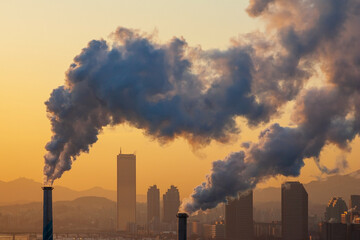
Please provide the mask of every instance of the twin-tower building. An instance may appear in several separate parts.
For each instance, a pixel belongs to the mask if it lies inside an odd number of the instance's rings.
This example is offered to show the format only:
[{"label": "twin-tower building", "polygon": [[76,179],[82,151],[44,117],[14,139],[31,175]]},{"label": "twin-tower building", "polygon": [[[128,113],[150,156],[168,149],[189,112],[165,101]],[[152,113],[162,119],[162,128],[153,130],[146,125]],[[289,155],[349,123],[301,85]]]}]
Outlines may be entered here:
[{"label": "twin-tower building", "polygon": [[[117,157],[117,231],[133,231],[136,227],[136,154],[122,154],[120,149],[120,153]],[[176,217],[180,204],[179,190],[175,186],[171,186],[163,196],[163,216],[162,221],[165,225],[167,229],[172,229],[176,224]],[[147,195],[147,221],[148,225],[151,230],[159,230],[160,226],[160,191],[155,184],[149,188]]]},{"label": "twin-tower building", "polygon": [[[282,216],[281,227],[281,232],[282,240],[308,240],[308,195],[303,185],[298,182],[287,182],[282,184],[281,193],[281,212]],[[226,240],[255,240],[254,232],[253,209],[253,191],[240,194],[237,198],[229,198],[225,207],[225,230]]]}]

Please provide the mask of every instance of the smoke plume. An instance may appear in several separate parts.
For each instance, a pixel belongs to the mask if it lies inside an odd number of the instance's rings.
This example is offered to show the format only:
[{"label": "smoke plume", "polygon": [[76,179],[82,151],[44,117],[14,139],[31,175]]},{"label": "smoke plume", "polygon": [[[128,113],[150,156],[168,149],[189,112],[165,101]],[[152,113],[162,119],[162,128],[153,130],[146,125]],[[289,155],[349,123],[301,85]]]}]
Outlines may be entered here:
[{"label": "smoke plume", "polygon": [[[256,143],[243,143],[243,150],[236,153],[232,153],[223,160],[214,162],[211,172],[203,183],[195,188],[191,198],[183,203],[182,208],[189,213],[214,207],[218,204],[226,201],[226,197],[235,196],[240,192],[252,189],[260,182],[277,175],[290,176],[298,176],[306,158],[313,158],[320,171],[329,174],[337,173],[339,168],[329,169],[321,164],[319,156],[321,151],[325,145],[332,144],[337,146],[344,151],[350,151],[349,143],[359,134],[360,113],[359,109],[360,57],[360,34],[358,30],[360,26],[360,18],[356,12],[360,9],[360,1],[280,1],[261,1],[253,0],[248,10],[252,16],[258,16],[262,14],[265,19],[277,20],[269,23],[281,34],[282,44],[299,62],[306,61],[313,65],[318,64],[327,81],[321,86],[302,89],[300,94],[296,97],[295,109],[292,114],[292,123],[297,127],[283,127],[276,123],[272,125],[261,133]],[[342,162],[343,166],[347,166],[346,162]]]},{"label": "smoke plume", "polygon": [[[53,91],[46,104],[54,135],[46,146],[45,165],[44,170],[47,182],[51,183],[72,167],[72,163],[81,152],[88,152],[91,145],[97,141],[97,136],[105,126],[126,123],[145,131],[146,135],[152,136],[163,143],[179,136],[186,138],[192,145],[204,145],[213,141],[226,142],[237,135],[240,131],[236,125],[235,118],[240,116],[246,119],[250,125],[268,122],[283,104],[295,97],[308,77],[308,67],[295,60],[291,53],[274,53],[261,36],[250,36],[241,40],[226,51],[215,50],[203,51],[189,47],[184,39],[174,38],[167,44],[160,44],[152,41],[152,37],[131,29],[119,28],[113,34],[113,43],[102,40],[92,40],[74,60],[66,74],[66,83]],[[252,40],[258,42],[251,45]],[[289,67],[284,69],[284,63]]]},{"label": "smoke plume", "polygon": [[[225,159],[214,161],[211,172],[203,183],[195,188],[193,194],[181,207],[190,213],[211,208],[242,191],[252,189],[260,182],[277,175],[298,176],[306,158],[313,158],[321,171],[327,174],[337,173],[338,169],[329,169],[322,164],[319,157],[325,145],[334,144],[344,151],[350,151],[349,143],[356,137],[360,130],[360,28],[360,0],[251,0],[247,10],[250,16],[259,17],[265,21],[267,30],[262,33],[257,32],[239,36],[227,50],[204,50],[190,47],[183,38],[174,38],[166,43],[156,42],[152,36],[131,29],[119,28],[112,34],[111,40],[93,40],[81,52],[67,70],[65,84],[54,90],[46,104],[48,115],[51,122],[53,135],[46,147],[44,174],[47,183],[51,183],[71,168],[73,161],[83,152],[88,152],[105,126],[126,123],[143,130],[146,135],[156,139],[161,143],[181,136],[194,146],[205,145],[212,141],[227,142],[240,134],[235,118],[242,117],[251,126],[269,123],[273,116],[279,115],[283,106],[290,101],[295,103],[290,127],[273,123],[260,134],[257,142],[245,142],[239,151],[228,155]],[[320,77],[324,78],[324,83],[311,87],[308,80]]]}]

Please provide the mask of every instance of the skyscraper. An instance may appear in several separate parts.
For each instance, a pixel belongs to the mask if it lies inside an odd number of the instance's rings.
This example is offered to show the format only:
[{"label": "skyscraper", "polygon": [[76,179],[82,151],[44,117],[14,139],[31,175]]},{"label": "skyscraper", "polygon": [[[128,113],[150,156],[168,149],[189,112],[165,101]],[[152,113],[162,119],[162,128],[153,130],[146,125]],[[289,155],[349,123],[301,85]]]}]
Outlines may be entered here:
[{"label": "skyscraper", "polygon": [[147,195],[147,222],[149,230],[155,231],[159,231],[160,217],[160,192],[156,185],[152,185],[148,190]]},{"label": "skyscraper", "polygon": [[225,207],[225,222],[226,240],[251,240],[254,238],[253,217],[253,192],[249,190],[249,192],[241,194],[235,199],[228,199],[228,202]]},{"label": "skyscraper", "polygon": [[171,185],[171,186],[163,196],[163,208],[164,214],[163,221],[165,222],[176,226],[176,224],[177,220],[176,215],[178,212],[180,204],[180,200],[179,193],[178,189],[175,186]]},{"label": "skyscraper", "polygon": [[136,156],[133,154],[122,154],[120,150],[120,153],[117,157],[117,231],[125,231],[130,229],[136,222]]},{"label": "skyscraper", "polygon": [[333,197],[329,202],[327,207],[326,208],[325,217],[325,221],[327,222],[336,223],[340,223],[341,221],[341,214],[348,210],[348,209],[344,200],[340,197]]},{"label": "skyscraper", "polygon": [[308,240],[308,195],[305,189],[301,183],[297,182],[287,182],[282,184],[281,195],[281,202],[282,224],[282,240]]}]

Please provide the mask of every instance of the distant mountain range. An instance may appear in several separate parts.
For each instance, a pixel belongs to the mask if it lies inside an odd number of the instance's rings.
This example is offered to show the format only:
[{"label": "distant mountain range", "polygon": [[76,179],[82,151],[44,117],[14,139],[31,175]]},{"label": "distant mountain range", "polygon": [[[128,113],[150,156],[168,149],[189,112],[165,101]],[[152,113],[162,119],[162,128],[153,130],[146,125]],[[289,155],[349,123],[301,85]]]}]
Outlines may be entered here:
[{"label": "distant mountain range", "polygon": [[[360,170],[351,173],[346,175],[334,175],[322,180],[313,181],[304,185],[304,186],[308,193],[309,198],[309,202],[316,204],[326,205],[330,199],[334,196],[341,197],[348,203],[351,195],[360,195]],[[256,189],[254,192],[254,202],[258,204],[264,202],[281,202],[281,188],[274,188],[270,187],[272,188]]]},{"label": "distant mountain range", "polygon": [[[348,203],[351,194],[360,194],[360,170],[359,170],[350,174],[329,176],[328,178],[323,180],[313,181],[304,185],[309,195],[309,202],[315,204],[326,205],[330,198],[334,196],[342,197]],[[9,182],[0,181],[0,206],[16,204],[21,204],[33,202],[42,202],[42,192],[41,188],[42,184],[33,180],[24,178],[20,178]],[[53,197],[54,201],[71,201],[78,198],[91,196],[107,198],[112,201],[116,201],[116,191],[107,190],[100,187],[96,187],[82,191],[77,191],[66,187],[57,186],[53,193]],[[271,188],[257,189],[254,192],[254,199],[255,205],[268,202],[280,202],[281,196],[280,188]],[[137,195],[137,202],[146,202],[146,195]]]},{"label": "distant mountain range", "polygon": [[[33,180],[25,178],[20,178],[13,181],[8,182],[0,181],[0,206],[8,205],[13,204],[21,204],[33,202],[42,202],[42,184]],[[53,197],[54,201],[71,201],[78,198],[91,196],[100,197],[106,198],[113,201],[116,201],[116,191],[108,190],[98,187],[91,188],[87,190],[82,191],[78,191],[65,187],[60,186],[56,186],[56,188],[53,192]],[[137,202],[146,202],[146,195],[137,195]]]}]

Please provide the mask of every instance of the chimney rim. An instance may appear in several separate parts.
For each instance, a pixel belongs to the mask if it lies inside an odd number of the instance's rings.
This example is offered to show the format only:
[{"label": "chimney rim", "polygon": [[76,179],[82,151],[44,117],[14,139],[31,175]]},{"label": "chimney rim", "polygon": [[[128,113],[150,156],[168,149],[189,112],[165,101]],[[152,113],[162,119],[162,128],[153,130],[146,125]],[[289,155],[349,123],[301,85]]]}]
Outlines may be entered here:
[{"label": "chimney rim", "polygon": [[187,218],[190,216],[186,213],[179,213],[175,216],[177,216],[177,218]]}]

